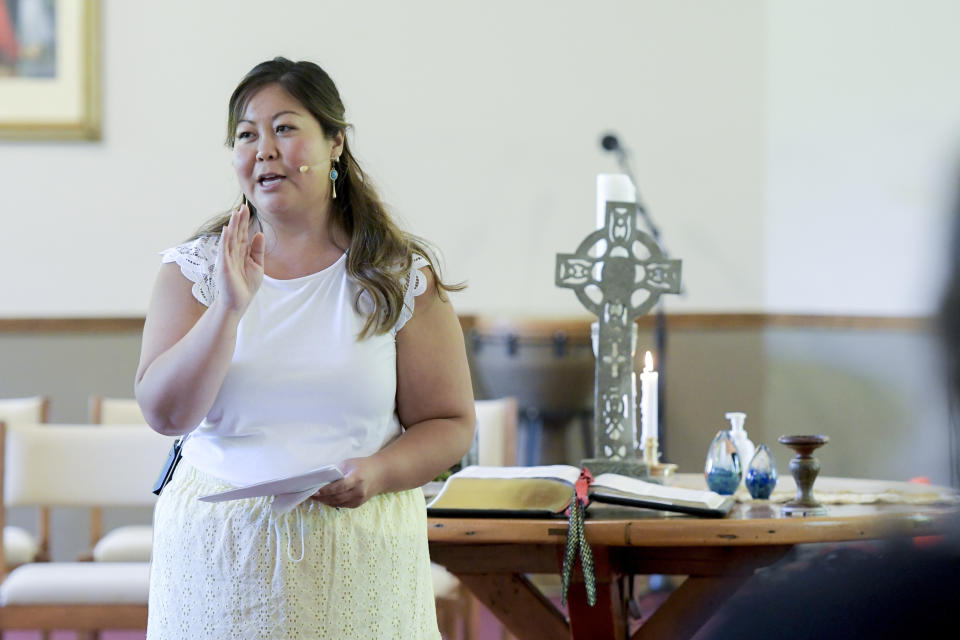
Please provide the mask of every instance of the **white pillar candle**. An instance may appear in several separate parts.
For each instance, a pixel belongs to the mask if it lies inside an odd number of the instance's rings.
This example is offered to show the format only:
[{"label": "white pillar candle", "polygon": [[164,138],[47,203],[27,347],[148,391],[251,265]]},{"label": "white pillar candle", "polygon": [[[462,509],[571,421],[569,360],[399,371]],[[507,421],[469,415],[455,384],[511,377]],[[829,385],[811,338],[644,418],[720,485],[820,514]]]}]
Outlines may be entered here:
[{"label": "white pillar candle", "polygon": [[646,448],[648,438],[658,439],[658,372],[654,370],[651,352],[647,351],[645,355],[645,361],[644,368],[640,375],[641,383],[641,447]]},{"label": "white pillar candle", "polygon": [[598,174],[596,180],[597,187],[596,192],[596,224],[598,229],[605,227],[606,201],[627,202],[636,203],[636,190],[629,176],[622,174]]}]

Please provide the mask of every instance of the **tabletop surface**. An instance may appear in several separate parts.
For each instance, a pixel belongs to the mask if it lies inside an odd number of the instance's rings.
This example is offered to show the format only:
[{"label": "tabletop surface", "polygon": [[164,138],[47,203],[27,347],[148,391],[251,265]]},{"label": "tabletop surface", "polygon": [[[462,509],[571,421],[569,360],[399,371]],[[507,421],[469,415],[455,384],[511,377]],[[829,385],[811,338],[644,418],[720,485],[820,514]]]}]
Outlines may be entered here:
[{"label": "tabletop surface", "polygon": [[[819,477],[814,489],[817,499],[827,502],[827,515],[818,517],[782,516],[778,501],[751,501],[747,495],[725,518],[700,518],[629,508],[614,513],[623,517],[595,517],[599,510],[585,520],[585,534],[592,548],[596,575],[597,606],[590,606],[583,582],[574,576],[564,614],[529,581],[525,574],[558,573],[562,564],[568,527],[565,519],[428,518],[431,557],[457,576],[518,638],[537,640],[604,637],[639,640],[666,638],[692,639],[722,605],[753,573],[782,559],[796,544],[869,540],[899,535],[924,536],[960,530],[960,510],[956,493],[949,489],[907,483]],[[655,574],[688,576],[631,636],[620,603],[619,581],[621,576]],[[679,474],[669,484],[704,489],[704,480],[701,474]],[[777,489],[793,491],[791,477]]]},{"label": "tabletop surface", "polygon": [[[956,527],[960,514],[956,492],[948,488],[902,482],[823,477],[817,480],[815,492],[820,500],[826,498],[827,515],[816,517],[783,516],[778,503],[767,501],[739,502],[725,519],[712,519],[627,508],[615,512],[617,517],[592,518],[586,521],[586,538],[593,544],[612,546],[756,546],[861,540],[900,535],[914,536],[935,535]],[[567,526],[563,519],[429,518],[429,538],[432,543],[468,544],[561,544],[566,540]],[[669,484],[692,488],[705,488],[701,474],[678,474]],[[792,478],[777,488],[793,491]]]}]

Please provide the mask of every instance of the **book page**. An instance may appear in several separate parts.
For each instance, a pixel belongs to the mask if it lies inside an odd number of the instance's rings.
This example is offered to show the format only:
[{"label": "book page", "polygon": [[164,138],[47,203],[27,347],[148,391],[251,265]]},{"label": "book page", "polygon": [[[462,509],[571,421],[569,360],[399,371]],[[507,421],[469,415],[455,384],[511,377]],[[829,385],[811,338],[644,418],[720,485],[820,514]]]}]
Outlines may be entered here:
[{"label": "book page", "polygon": [[697,505],[712,509],[718,508],[726,502],[724,497],[712,492],[665,486],[613,473],[605,473],[597,476],[591,486],[591,490],[608,489],[626,496],[636,496],[669,504],[674,503],[680,504]]},{"label": "book page", "polygon": [[564,482],[553,478],[482,478],[459,477],[455,475],[450,477],[444,487],[434,500],[427,505],[428,510],[452,512],[466,511],[474,513],[489,512],[536,512],[546,515],[558,513],[566,508],[572,497],[572,488]]},{"label": "book page", "polygon": [[435,499],[428,504],[428,509],[453,513],[460,511],[473,513],[496,512],[559,513],[565,509],[571,499],[574,483],[581,473],[578,468],[568,465],[551,465],[534,467],[502,467],[470,466],[450,476]]},{"label": "book page", "polygon": [[490,466],[469,466],[454,474],[450,478],[460,477],[467,478],[544,478],[560,480],[573,486],[580,474],[580,469],[570,465],[546,465],[542,466],[521,467],[517,466],[504,467]]}]

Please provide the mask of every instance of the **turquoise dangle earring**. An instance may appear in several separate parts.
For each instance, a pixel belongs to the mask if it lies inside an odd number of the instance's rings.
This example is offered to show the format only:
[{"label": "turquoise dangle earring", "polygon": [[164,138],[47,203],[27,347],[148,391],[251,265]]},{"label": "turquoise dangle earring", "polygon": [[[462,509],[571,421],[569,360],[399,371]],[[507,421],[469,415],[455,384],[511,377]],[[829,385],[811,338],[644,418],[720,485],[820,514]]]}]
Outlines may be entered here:
[{"label": "turquoise dangle earring", "polygon": [[331,181],[332,199],[336,199],[336,182],[338,175],[337,166],[338,158],[331,158],[331,169],[329,175]]}]

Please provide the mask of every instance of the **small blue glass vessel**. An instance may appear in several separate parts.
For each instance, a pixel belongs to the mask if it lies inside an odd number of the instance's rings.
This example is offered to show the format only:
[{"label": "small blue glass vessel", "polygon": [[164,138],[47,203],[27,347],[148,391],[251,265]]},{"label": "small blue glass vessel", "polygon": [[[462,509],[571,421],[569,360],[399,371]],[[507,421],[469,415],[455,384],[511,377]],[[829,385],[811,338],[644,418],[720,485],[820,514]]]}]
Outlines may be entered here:
[{"label": "small blue glass vessel", "polygon": [[716,434],[711,444],[706,458],[705,471],[706,482],[710,490],[722,495],[732,495],[739,486],[741,478],[741,464],[734,444],[728,431],[722,430]]},{"label": "small blue glass vessel", "polygon": [[750,494],[753,499],[769,499],[777,483],[777,473],[770,450],[766,445],[760,445],[750,463],[746,473],[745,484]]}]

